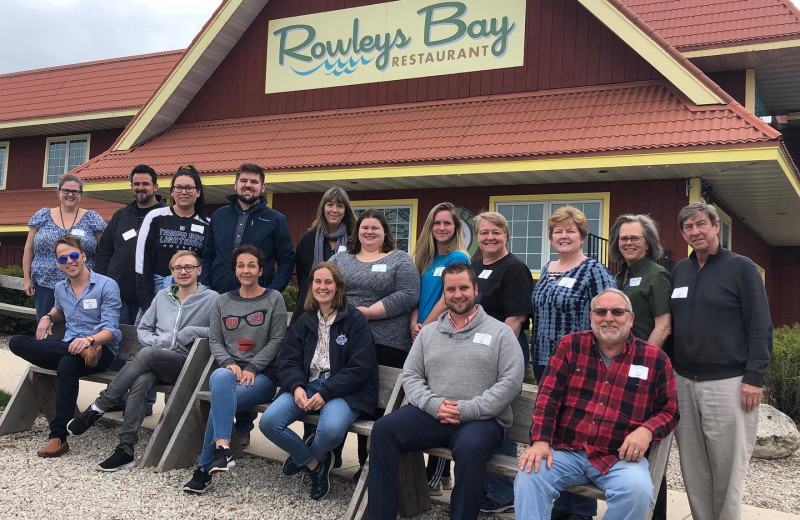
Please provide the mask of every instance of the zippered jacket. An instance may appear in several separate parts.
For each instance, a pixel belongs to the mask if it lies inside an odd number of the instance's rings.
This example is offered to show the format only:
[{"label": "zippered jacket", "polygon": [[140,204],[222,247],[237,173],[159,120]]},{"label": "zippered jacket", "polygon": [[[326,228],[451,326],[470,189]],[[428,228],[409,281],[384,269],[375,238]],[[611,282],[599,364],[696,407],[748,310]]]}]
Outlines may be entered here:
[{"label": "zippered jacket", "polygon": [[175,285],[168,286],[158,292],[151,305],[142,318],[137,330],[139,342],[145,346],[157,347],[175,351],[184,356],[188,356],[195,338],[208,338],[211,312],[218,297],[218,293],[199,283],[196,292],[186,298],[181,305],[173,295],[173,289]]}]

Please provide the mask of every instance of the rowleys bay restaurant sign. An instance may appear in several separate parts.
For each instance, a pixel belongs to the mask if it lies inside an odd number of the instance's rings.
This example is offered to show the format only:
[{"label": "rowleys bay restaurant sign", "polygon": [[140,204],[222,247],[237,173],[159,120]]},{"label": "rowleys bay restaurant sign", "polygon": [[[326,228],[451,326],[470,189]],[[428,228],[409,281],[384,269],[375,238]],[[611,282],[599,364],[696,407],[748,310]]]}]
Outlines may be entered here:
[{"label": "rowleys bay restaurant sign", "polygon": [[524,58],[525,0],[465,0],[459,1],[402,0],[393,2],[274,20],[269,23],[266,77],[266,94],[272,93],[368,83],[521,66]]}]

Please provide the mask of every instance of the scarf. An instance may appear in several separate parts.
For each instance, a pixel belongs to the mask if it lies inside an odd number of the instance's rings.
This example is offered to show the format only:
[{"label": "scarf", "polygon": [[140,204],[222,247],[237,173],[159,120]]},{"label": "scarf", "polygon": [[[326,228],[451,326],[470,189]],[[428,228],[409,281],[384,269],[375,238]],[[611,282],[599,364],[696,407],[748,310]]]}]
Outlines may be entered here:
[{"label": "scarf", "polygon": [[341,222],[336,230],[332,232],[323,231],[323,227],[317,228],[315,235],[315,239],[313,261],[313,265],[323,261],[324,242],[334,240],[338,241],[333,249],[333,253],[335,254],[340,246],[346,246],[348,238],[347,229],[343,221]]}]

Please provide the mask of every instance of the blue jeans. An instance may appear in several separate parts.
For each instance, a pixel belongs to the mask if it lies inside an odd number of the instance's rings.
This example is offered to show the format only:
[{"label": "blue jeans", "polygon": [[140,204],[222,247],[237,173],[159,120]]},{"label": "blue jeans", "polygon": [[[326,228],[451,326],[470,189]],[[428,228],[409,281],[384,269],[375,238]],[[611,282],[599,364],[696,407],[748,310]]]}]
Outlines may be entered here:
[{"label": "blue jeans", "polygon": [[653,503],[653,490],[647,459],[637,462],[618,461],[604,475],[590,463],[585,451],[576,452],[560,450],[553,450],[553,463],[551,468],[547,470],[546,461],[541,464],[538,472],[519,470],[515,481],[516,517],[523,520],[549,520],[552,512],[553,502],[565,488],[575,485],[595,484],[606,493],[607,509],[603,520],[642,520]]},{"label": "blue jeans", "polygon": [[[294,464],[301,467],[308,464],[311,460],[324,461],[328,453],[339,445],[345,437],[348,428],[359,416],[360,412],[351,408],[343,398],[335,398],[327,401],[319,411],[320,419],[314,439],[310,447],[306,445],[302,438],[288,428],[290,424],[313,412],[307,412],[295,405],[293,393],[283,392],[262,415],[259,427],[263,434],[276,445],[290,455]],[[318,392],[324,382],[324,376],[306,385],[306,394],[309,399]]]},{"label": "blue jeans", "polygon": [[133,325],[137,324],[137,317],[139,313],[140,308],[138,302],[128,302],[123,300],[121,303],[120,313],[119,324]]},{"label": "blue jeans", "polygon": [[[510,477],[501,474],[496,472],[490,471],[488,474],[486,489],[486,498],[502,505],[514,504],[514,480]],[[501,444],[498,453],[516,458],[517,456],[517,443],[504,439]]]},{"label": "blue jeans", "polygon": [[54,296],[54,289],[41,286],[34,283],[34,297],[33,295],[34,306],[36,311],[37,321],[44,315],[51,311],[55,303]]},{"label": "blue jeans", "polygon": [[256,374],[253,386],[238,385],[233,372],[226,368],[218,368],[212,373],[209,383],[211,394],[211,407],[205,433],[201,455],[198,467],[205,469],[212,463],[215,446],[215,441],[222,439],[230,441],[234,415],[238,411],[244,410],[269,401],[273,398],[278,386],[268,377],[262,373]]}]

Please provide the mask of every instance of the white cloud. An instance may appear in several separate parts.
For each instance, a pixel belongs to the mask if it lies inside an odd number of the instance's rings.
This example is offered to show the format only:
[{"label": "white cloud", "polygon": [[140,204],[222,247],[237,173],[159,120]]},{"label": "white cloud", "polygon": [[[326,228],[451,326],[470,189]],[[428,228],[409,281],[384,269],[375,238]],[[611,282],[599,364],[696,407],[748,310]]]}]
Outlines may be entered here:
[{"label": "white cloud", "polygon": [[31,69],[132,55],[186,48],[220,3],[220,0],[3,0],[0,22],[0,73]]}]

